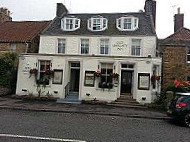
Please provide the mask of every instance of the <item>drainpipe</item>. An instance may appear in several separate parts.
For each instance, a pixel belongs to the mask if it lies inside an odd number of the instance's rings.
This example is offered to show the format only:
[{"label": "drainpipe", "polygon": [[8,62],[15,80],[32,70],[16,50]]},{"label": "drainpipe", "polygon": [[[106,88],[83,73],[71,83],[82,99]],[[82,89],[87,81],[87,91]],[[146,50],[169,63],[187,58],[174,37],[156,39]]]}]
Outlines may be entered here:
[{"label": "drainpipe", "polygon": [[28,44],[29,43],[25,42],[25,53],[29,52],[28,51]]}]

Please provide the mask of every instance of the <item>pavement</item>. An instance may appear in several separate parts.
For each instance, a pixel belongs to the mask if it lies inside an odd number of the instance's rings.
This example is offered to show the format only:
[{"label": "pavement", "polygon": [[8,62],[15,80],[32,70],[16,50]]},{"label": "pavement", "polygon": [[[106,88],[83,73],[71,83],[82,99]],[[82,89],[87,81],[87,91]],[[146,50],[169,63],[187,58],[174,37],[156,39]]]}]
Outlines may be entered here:
[{"label": "pavement", "polygon": [[102,105],[82,104],[57,104],[56,102],[48,101],[38,101],[28,100],[16,99],[9,97],[0,97],[0,109],[10,109],[15,110],[34,111],[52,112],[69,113],[74,113],[87,114],[102,115],[117,116],[133,118],[139,118],[156,119],[167,120],[171,119],[167,116],[165,111],[164,111],[153,109],[142,107],[144,108],[136,108],[131,106],[125,107],[119,107],[110,105]]}]

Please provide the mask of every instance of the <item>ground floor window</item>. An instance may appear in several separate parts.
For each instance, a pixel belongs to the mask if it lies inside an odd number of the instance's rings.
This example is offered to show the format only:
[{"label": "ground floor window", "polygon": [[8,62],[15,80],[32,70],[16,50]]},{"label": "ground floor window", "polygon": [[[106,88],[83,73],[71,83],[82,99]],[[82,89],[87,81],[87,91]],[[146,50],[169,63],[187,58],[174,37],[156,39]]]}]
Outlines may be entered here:
[{"label": "ground floor window", "polygon": [[38,78],[37,82],[38,84],[49,85],[49,79],[51,78],[49,78],[51,70],[50,71],[50,66],[51,62],[48,60],[40,60],[39,63],[39,67]]},{"label": "ground floor window", "polygon": [[101,66],[101,76],[99,86],[99,88],[112,88],[113,86],[113,80],[111,75],[113,72],[113,63],[102,63]]}]

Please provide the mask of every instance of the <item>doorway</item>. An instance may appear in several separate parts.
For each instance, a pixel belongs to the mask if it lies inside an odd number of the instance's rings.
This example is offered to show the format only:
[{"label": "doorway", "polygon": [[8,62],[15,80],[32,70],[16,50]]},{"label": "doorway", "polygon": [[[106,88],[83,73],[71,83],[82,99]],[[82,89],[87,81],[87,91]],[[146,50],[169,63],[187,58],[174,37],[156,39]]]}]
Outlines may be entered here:
[{"label": "doorway", "polygon": [[121,72],[121,94],[131,94],[132,92],[132,79],[133,81],[132,77],[133,75],[133,71],[123,70]]},{"label": "doorway", "polygon": [[70,72],[71,70],[70,77],[70,91],[75,92],[79,92],[79,88],[80,76],[80,63],[71,63],[71,68]]}]

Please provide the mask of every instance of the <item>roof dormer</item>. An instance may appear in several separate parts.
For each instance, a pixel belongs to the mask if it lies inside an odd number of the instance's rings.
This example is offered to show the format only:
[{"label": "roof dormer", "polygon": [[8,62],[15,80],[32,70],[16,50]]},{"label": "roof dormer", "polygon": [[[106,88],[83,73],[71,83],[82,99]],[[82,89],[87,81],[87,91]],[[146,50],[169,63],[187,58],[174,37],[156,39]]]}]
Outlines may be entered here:
[{"label": "roof dormer", "polygon": [[64,17],[61,21],[61,29],[65,31],[74,31],[80,28],[80,19],[79,19],[75,17]]},{"label": "roof dormer", "polygon": [[138,27],[139,19],[137,17],[129,16],[124,16],[122,17],[121,17],[117,19],[116,20],[116,27],[121,31],[133,31],[137,29],[138,29]]},{"label": "roof dormer", "polygon": [[91,31],[105,31],[103,30],[107,29],[108,25],[107,27],[108,21],[107,19],[102,17],[103,16],[96,16],[94,17],[90,17],[92,18],[88,19],[88,29]]}]

